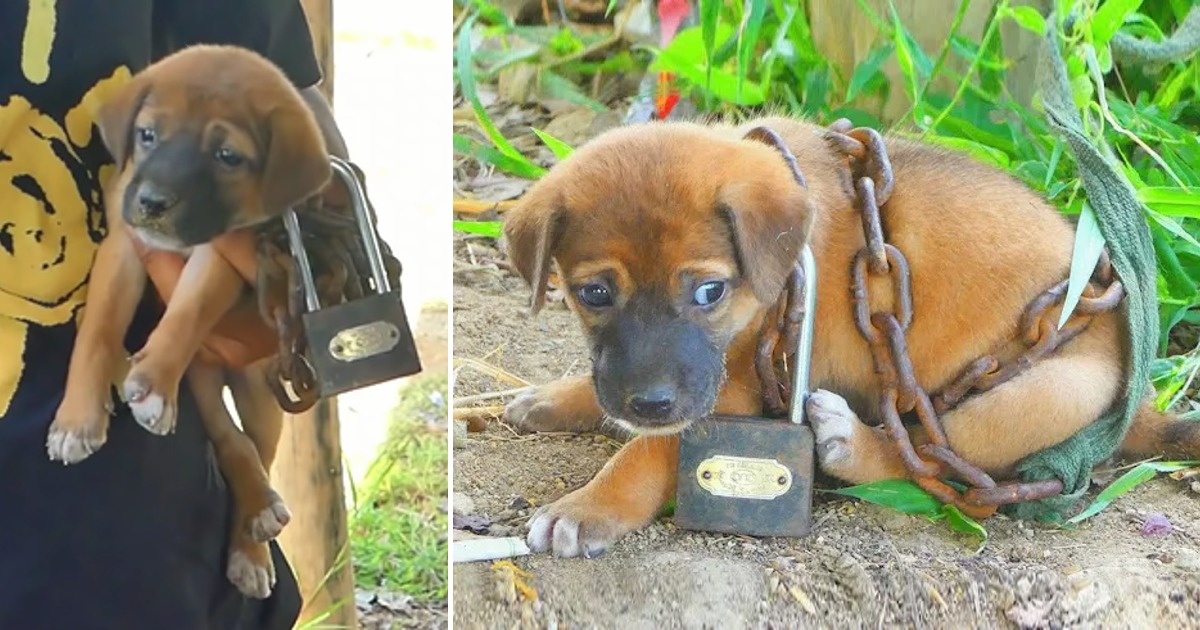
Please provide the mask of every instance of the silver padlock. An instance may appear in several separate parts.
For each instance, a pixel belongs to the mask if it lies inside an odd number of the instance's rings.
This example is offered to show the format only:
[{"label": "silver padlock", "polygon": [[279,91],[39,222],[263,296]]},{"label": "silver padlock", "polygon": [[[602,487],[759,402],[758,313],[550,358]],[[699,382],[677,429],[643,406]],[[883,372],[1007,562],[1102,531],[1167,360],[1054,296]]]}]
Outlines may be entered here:
[{"label": "silver padlock", "polygon": [[306,359],[313,373],[317,396],[323,398],[421,372],[421,365],[398,287],[391,286],[363,185],[351,164],[331,155],[332,171],[347,187],[369,270],[373,294],[331,305],[321,305],[297,214],[290,208],[283,217],[291,251],[302,283],[306,310],[301,319],[307,344]]}]

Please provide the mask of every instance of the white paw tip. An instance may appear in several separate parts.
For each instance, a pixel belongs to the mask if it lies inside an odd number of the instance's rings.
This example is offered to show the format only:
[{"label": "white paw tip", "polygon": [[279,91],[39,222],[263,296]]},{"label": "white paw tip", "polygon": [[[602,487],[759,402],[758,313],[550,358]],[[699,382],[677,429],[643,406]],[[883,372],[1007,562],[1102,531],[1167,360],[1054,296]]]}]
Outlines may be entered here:
[{"label": "white paw tip", "polygon": [[259,566],[253,563],[249,557],[241,551],[236,550],[230,554],[226,577],[246,596],[262,599],[269,597],[275,581],[273,576],[268,568]]},{"label": "white paw tip", "polygon": [[278,537],[291,519],[291,513],[282,502],[276,502],[266,508],[252,520],[252,536],[259,542],[264,542]]},{"label": "white paw tip", "polygon": [[61,462],[65,465],[75,464],[87,458],[102,446],[105,440],[90,440],[68,432],[52,431],[47,437],[47,453],[50,460]]},{"label": "white paw tip", "polygon": [[155,392],[150,392],[139,400],[129,403],[130,409],[136,421],[148,431],[157,435],[166,435],[174,430],[174,413],[163,397]]}]

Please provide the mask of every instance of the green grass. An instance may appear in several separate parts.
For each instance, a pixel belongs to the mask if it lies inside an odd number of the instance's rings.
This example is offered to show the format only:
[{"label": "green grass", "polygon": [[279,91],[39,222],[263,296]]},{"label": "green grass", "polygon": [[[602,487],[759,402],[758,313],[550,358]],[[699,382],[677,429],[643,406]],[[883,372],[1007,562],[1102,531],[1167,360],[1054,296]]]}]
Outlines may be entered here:
[{"label": "green grass", "polygon": [[446,375],[430,373],[419,377],[402,391],[398,405],[392,410],[388,437],[356,493],[356,508],[351,517],[350,529],[352,557],[358,586],[365,589],[379,589],[406,594],[429,604],[447,599],[448,521],[443,509],[448,495],[448,444],[445,430],[427,428],[432,422],[444,427],[448,383]]}]

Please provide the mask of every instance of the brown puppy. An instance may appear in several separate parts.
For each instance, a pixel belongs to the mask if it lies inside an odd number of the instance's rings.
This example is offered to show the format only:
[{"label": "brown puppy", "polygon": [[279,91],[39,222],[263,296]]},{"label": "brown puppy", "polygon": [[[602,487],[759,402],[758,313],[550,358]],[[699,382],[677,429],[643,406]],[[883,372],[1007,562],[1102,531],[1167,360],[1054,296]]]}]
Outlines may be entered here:
[{"label": "brown puppy", "polygon": [[[196,46],[179,51],[139,73],[101,108],[98,128],[120,171],[106,190],[108,235],[100,245],[92,271],[90,295],[72,357],[65,395],[49,432],[47,447],[50,458],[71,464],[81,461],[105,443],[111,406],[109,385],[119,377],[125,357],[123,340],[147,281],[138,254],[139,247],[177,250],[189,256],[183,274],[161,320],[124,377],[123,390],[136,421],[153,434],[170,434],[176,423],[176,399],[180,381],[186,374],[222,471],[229,482],[235,505],[228,577],[244,594],[266,598],[275,582],[266,541],[278,535],[291,517],[279,496],[271,489],[268,476],[281,428],[282,413],[268,387],[263,362],[238,370],[192,360],[216,322],[246,295],[246,284],[210,242],[226,234],[280,216],[287,208],[317,193],[332,177],[326,149],[315,118],[282,72],[263,58],[247,50],[228,47]],[[238,429],[220,397],[228,383],[248,437]]]},{"label": "brown puppy", "polygon": [[[505,223],[512,262],[534,290],[534,309],[541,305],[552,260],[557,263],[568,303],[581,319],[593,349],[593,376],[556,381],[519,397],[506,408],[506,420],[531,430],[584,430],[610,419],[638,434],[586,486],[541,509],[530,522],[530,547],[564,556],[593,555],[624,534],[649,522],[675,491],[679,431],[707,414],[760,415],[761,391],[753,361],[765,308],[775,303],[805,242],[812,245],[820,272],[811,381],[814,390],[807,409],[817,438],[819,463],[828,474],[856,483],[908,475],[898,455],[881,431],[868,426],[878,386],[868,346],[856,329],[852,315],[850,263],[865,241],[847,170],[822,138],[823,128],[791,119],[769,118],[741,126],[656,123],[611,131],[584,146],[533,186]],[[1067,275],[1073,246],[1073,229],[1050,205],[1006,174],[962,156],[904,140],[887,139],[896,188],[881,213],[887,239],[907,255],[911,269],[914,316],[907,342],[919,384],[930,392],[947,383],[977,356],[1006,349],[1029,300]],[[1101,416],[1123,392],[1124,349],[1118,312],[1097,317],[1087,331],[1010,382],[968,400],[942,417],[951,447],[965,459],[1002,479],[1022,457],[1061,441]],[[1128,451],[1200,455],[1200,432],[1156,412],[1148,398],[1123,447]],[[785,139],[807,179],[807,190],[796,183],[778,150],[741,136],[756,126],[768,126]]]}]

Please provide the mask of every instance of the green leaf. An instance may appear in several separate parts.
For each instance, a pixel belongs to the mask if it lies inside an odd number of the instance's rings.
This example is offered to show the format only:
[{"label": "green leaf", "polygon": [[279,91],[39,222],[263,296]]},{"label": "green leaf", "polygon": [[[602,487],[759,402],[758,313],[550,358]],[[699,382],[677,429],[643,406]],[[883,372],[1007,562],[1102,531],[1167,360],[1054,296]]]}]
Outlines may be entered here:
[{"label": "green leaf", "polygon": [[1089,203],[1085,200],[1078,220],[1067,292],[1058,325],[1060,329],[1067,322],[1074,310],[1082,293],[1094,271],[1106,241],[1100,231],[1097,219]]},{"label": "green leaf", "polygon": [[739,31],[737,57],[737,101],[741,101],[742,88],[749,73],[750,60],[759,39],[759,35],[766,12],[766,0],[746,0],[750,10],[745,15]]},{"label": "green leaf", "polygon": [[1200,462],[1144,462],[1130,470],[1104,489],[1084,511],[1068,520],[1068,523],[1075,524],[1087,519],[1100,512],[1115,500],[1145,482],[1151,479],[1159,472],[1172,472],[1195,466]]},{"label": "green leaf", "polygon": [[936,518],[941,515],[941,504],[931,495],[908,479],[886,479],[878,481],[829,491],[835,494],[849,496],[894,509],[907,514],[920,515]]},{"label": "green leaf", "polygon": [[1188,232],[1175,220],[1158,213],[1152,210],[1147,213],[1152,220],[1165,229],[1200,250],[1200,240]]},{"label": "green leaf", "polygon": [[463,95],[469,101],[482,129],[500,152],[511,160],[526,164],[522,168],[538,168],[510,144],[492,122],[479,98],[475,84],[473,51],[470,36],[475,22],[480,15],[474,13],[461,27],[456,47],[455,59]]},{"label": "green leaf", "polygon": [[976,536],[986,541],[988,538],[988,533],[984,527],[979,522],[963,513],[954,505],[944,504],[942,507],[942,512],[951,528],[959,532]]},{"label": "green leaf", "polygon": [[1149,208],[1164,215],[1200,219],[1200,193],[1177,187],[1162,186],[1164,187],[1144,187],[1136,191],[1137,198]]},{"label": "green leaf", "polygon": [[[714,64],[713,60],[720,12],[723,0],[700,0],[701,25],[702,41],[706,71],[703,83],[707,92],[712,93],[713,91],[711,83]],[[684,33],[680,32],[676,37],[677,40]]]},{"label": "green leaf", "polygon": [[532,130],[552,152],[559,161],[565,160],[573,152],[573,148],[562,141],[547,133],[536,128],[531,128]]},{"label": "green leaf", "polygon": [[1021,6],[1017,7],[1008,7],[1004,14],[1016,22],[1023,28],[1039,35],[1044,35],[1046,27],[1045,18],[1034,7],[1028,6]]},{"label": "green leaf", "polygon": [[893,35],[893,40],[899,65],[906,82],[912,101],[916,102],[919,96],[920,88],[920,80],[915,59],[916,54],[912,45],[912,41],[909,37],[901,21],[893,3],[889,0],[892,17]]},{"label": "green leaf", "polygon": [[895,49],[894,45],[889,42],[881,45],[869,53],[866,59],[856,67],[849,82],[845,99],[847,103],[855,99],[863,88],[873,79],[881,74],[881,66],[892,54]]},{"label": "green leaf", "polygon": [[576,83],[563,77],[557,73],[547,69],[541,69],[538,75],[539,87],[544,94],[552,98],[559,99],[588,108],[597,112],[603,112],[607,110],[605,106],[586,95]]},{"label": "green leaf", "polygon": [[1009,156],[1001,150],[963,138],[944,136],[928,136],[924,139],[930,143],[943,146],[969,154],[978,160],[1007,170],[1011,163]]},{"label": "green leaf", "polygon": [[[698,34],[694,28],[681,31],[668,47],[659,51],[653,67],[674,72],[694,85],[701,86],[705,85],[707,79],[710,93],[724,102],[745,106],[759,105],[765,101],[764,93],[759,85],[751,82],[744,85],[740,97],[738,93],[737,78],[732,74],[717,68],[710,67],[693,54],[696,48]],[[726,26],[723,30],[732,34],[732,28]]]},{"label": "green leaf", "polygon": [[502,234],[502,227],[503,223],[499,221],[473,221],[453,220],[453,229],[463,232],[483,235],[493,238],[500,238]]},{"label": "green leaf", "polygon": [[511,174],[528,179],[536,179],[547,173],[545,169],[525,159],[517,160],[491,147],[485,145],[471,138],[454,133],[453,140],[453,147],[455,151],[461,154],[470,156]]},{"label": "green leaf", "polygon": [[1097,46],[1105,46],[1120,28],[1128,16],[1140,7],[1142,0],[1105,0],[1096,11],[1091,21],[1091,32],[1093,44]]}]

